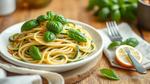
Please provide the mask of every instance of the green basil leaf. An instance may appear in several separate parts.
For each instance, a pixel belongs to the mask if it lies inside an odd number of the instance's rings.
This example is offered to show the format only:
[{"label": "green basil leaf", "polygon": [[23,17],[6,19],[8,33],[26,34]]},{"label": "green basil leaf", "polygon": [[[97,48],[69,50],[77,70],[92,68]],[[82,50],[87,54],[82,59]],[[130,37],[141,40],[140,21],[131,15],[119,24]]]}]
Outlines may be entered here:
[{"label": "green basil leaf", "polygon": [[121,6],[120,4],[120,11],[123,18],[126,18],[124,17],[128,14],[126,14],[127,9],[127,5],[126,4],[122,4]]},{"label": "green basil leaf", "polygon": [[125,0],[118,0],[118,2],[120,6],[124,4],[125,4]]},{"label": "green basil leaf", "polygon": [[95,2],[98,0],[89,0],[89,3],[87,8],[88,10],[92,10],[97,3]]},{"label": "green basil leaf", "polygon": [[97,2],[99,1],[99,3],[97,3],[99,6],[100,7],[108,7],[112,5],[113,4],[112,1],[109,0],[97,0]]},{"label": "green basil leaf", "polygon": [[47,15],[48,20],[53,20],[53,19],[56,14],[54,12],[50,11],[49,12],[48,10]]},{"label": "green basil leaf", "polygon": [[62,23],[63,24],[65,24],[67,21],[63,16],[59,15],[55,15],[53,19],[54,21],[58,21]]},{"label": "green basil leaf", "polygon": [[130,38],[126,39],[123,43],[123,44],[129,45],[133,47],[136,47],[139,43],[137,39],[135,38]]},{"label": "green basil leaf", "polygon": [[49,21],[46,26],[48,30],[56,34],[60,33],[63,29],[63,27],[62,23],[61,23],[57,21]]},{"label": "green basil leaf", "polygon": [[112,17],[111,15],[112,19],[113,20],[114,20],[118,22],[118,20],[119,22],[121,18],[121,14],[119,10],[114,10],[116,11],[112,12]]},{"label": "green basil leaf", "polygon": [[47,42],[54,40],[56,38],[55,34],[49,31],[48,31],[44,33],[44,40]]},{"label": "green basil leaf", "polygon": [[130,1],[132,3],[137,3],[139,1],[137,0],[127,0]]},{"label": "green basil leaf", "polygon": [[100,11],[98,15],[99,15],[101,20],[107,20],[108,16],[110,12],[109,8],[105,8],[107,7],[101,9],[103,10]]},{"label": "green basil leaf", "polygon": [[38,20],[32,19],[34,20],[30,20],[24,23],[21,28],[21,31],[27,31],[32,29],[38,26],[39,25],[37,21]]},{"label": "green basil leaf", "polygon": [[111,1],[115,4],[118,4],[119,2],[119,0],[113,0]]},{"label": "green basil leaf", "polygon": [[39,48],[35,46],[31,46],[29,50],[29,54],[31,55],[34,60],[41,60],[42,57],[40,52]]},{"label": "green basil leaf", "polygon": [[41,15],[37,17],[37,21],[40,22],[38,23],[46,21],[48,19],[46,15]]},{"label": "green basil leaf", "polygon": [[112,11],[119,10],[119,8],[120,8],[118,4],[115,4],[111,6],[111,9]]},{"label": "green basil leaf", "polygon": [[68,36],[73,39],[79,42],[86,42],[87,40],[85,36],[85,35],[78,31],[74,29],[69,29],[68,32]]},{"label": "green basil leaf", "polygon": [[113,42],[109,44],[108,49],[112,49],[116,48],[116,47],[121,45],[121,41],[113,41]]},{"label": "green basil leaf", "polygon": [[[97,12],[94,12],[94,15],[98,16],[98,18],[102,18],[100,20],[104,21],[105,19],[105,21],[110,19],[113,20],[120,21],[122,19],[128,21],[128,20],[132,20],[136,19],[137,13],[137,6],[138,0],[89,0],[89,3],[88,8],[90,9],[92,9]],[[105,11],[104,8],[108,8],[110,12],[108,13],[102,12]],[[97,9],[94,9],[94,7],[97,7]]]},{"label": "green basil leaf", "polygon": [[119,80],[120,79],[115,72],[116,71],[110,70],[112,69],[102,68],[104,69],[100,69],[100,72],[102,76],[107,78],[110,79],[115,80]]}]

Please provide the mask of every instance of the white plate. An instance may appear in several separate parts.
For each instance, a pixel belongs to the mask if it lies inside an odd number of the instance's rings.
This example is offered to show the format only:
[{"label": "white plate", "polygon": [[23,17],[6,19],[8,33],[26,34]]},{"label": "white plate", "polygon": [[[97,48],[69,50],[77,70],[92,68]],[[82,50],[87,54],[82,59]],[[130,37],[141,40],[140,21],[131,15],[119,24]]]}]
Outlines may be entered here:
[{"label": "white plate", "polygon": [[7,47],[9,43],[9,36],[13,35],[15,33],[20,33],[21,27],[24,22],[19,23],[7,28],[7,29],[0,34],[0,52],[2,57],[9,62],[16,65],[28,68],[38,69],[52,71],[57,72],[61,72],[69,70],[74,69],[83,65],[97,58],[98,58],[99,55],[102,51],[103,45],[102,45],[103,43],[101,35],[100,35],[96,29],[89,25],[78,21],[72,20],[70,20],[68,21],[72,22],[81,26],[89,32],[93,39],[96,45],[96,50],[84,59],[80,61],[70,63],[66,64],[53,65],[43,64],[33,64],[21,61],[16,59],[12,57],[10,53],[8,51]]}]

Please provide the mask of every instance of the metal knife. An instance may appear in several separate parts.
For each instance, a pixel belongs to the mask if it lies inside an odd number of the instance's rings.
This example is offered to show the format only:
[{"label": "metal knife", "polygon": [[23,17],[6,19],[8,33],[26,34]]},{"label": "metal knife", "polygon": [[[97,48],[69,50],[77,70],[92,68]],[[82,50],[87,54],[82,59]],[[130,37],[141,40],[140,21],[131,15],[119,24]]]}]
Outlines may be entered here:
[{"label": "metal knife", "polygon": [[146,72],[147,74],[147,70],[142,66],[143,65],[139,63],[134,57],[131,53],[129,49],[125,49],[125,50],[131,61],[135,68],[137,72],[145,74]]}]

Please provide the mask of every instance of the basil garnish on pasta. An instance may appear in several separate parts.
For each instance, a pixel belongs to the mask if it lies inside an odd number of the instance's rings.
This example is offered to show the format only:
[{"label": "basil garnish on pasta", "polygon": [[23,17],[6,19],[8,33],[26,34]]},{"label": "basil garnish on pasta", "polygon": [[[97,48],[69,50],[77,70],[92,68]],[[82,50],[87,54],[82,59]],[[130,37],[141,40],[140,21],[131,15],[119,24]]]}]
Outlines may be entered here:
[{"label": "basil garnish on pasta", "polygon": [[49,31],[48,31],[44,33],[44,40],[48,42],[54,40],[56,38],[55,34]]},{"label": "basil garnish on pasta", "polygon": [[47,22],[47,26],[46,24],[47,30],[48,30],[56,34],[60,33],[62,31],[63,27],[62,23],[61,23],[57,21],[51,21]]},{"label": "basil garnish on pasta", "polygon": [[67,63],[79,61],[85,58],[86,57],[95,50],[96,47],[94,42],[90,34],[85,29],[78,25],[68,21],[67,20],[66,18],[53,12],[49,11],[48,10],[47,14],[38,16],[36,19],[34,19],[27,21],[23,24],[21,28],[21,32],[10,36],[10,42],[9,40],[8,50],[13,57],[21,61],[36,64],[51,64],[49,65],[56,64],[67,64]]},{"label": "basil garnish on pasta", "polygon": [[38,26],[39,25],[37,21],[38,20],[32,19],[34,20],[30,20],[24,23],[21,28],[21,31],[27,31],[32,29]]},{"label": "basil garnish on pasta", "polygon": [[73,29],[69,29],[68,32],[68,36],[73,39],[80,42],[86,42],[87,41],[86,38],[83,33],[82,33],[78,31]]},{"label": "basil garnish on pasta", "polygon": [[41,60],[41,54],[39,48],[35,46],[31,46],[29,50],[29,54],[31,55],[34,60]]},{"label": "basil garnish on pasta", "polygon": [[49,19],[48,18],[46,15],[41,15],[37,17],[37,20],[40,24],[40,22],[43,22]]}]

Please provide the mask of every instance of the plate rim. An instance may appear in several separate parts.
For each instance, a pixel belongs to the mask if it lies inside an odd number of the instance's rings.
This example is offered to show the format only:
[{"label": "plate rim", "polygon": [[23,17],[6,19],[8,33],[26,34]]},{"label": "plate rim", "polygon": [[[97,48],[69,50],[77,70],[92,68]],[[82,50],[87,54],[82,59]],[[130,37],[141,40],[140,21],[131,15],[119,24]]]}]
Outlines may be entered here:
[{"label": "plate rim", "polygon": [[[0,53],[1,57],[8,61],[9,62],[16,65],[26,67],[24,66],[36,67],[49,68],[47,67],[51,68],[49,67],[56,67],[54,68],[59,67],[65,67],[72,66],[80,64],[84,64],[82,63],[86,64],[87,62],[88,61],[89,61],[95,58],[99,55],[100,52],[101,54],[103,47],[103,41],[101,33],[97,32],[99,31],[97,30],[92,26],[82,22],[76,20],[68,19],[68,20],[77,24],[83,25],[87,26],[96,32],[99,36],[101,40],[101,44],[99,49],[92,55],[91,56],[80,61],[70,63],[64,64],[49,65],[47,64],[34,64],[20,61],[12,57],[5,56],[5,54],[1,52],[1,48],[0,51]],[[10,26],[6,28],[5,29],[5,30],[1,32],[0,36],[1,38],[1,35],[7,31],[10,31],[8,30],[14,26],[22,24],[21,25],[26,21],[22,21],[24,22],[20,22]]]}]

